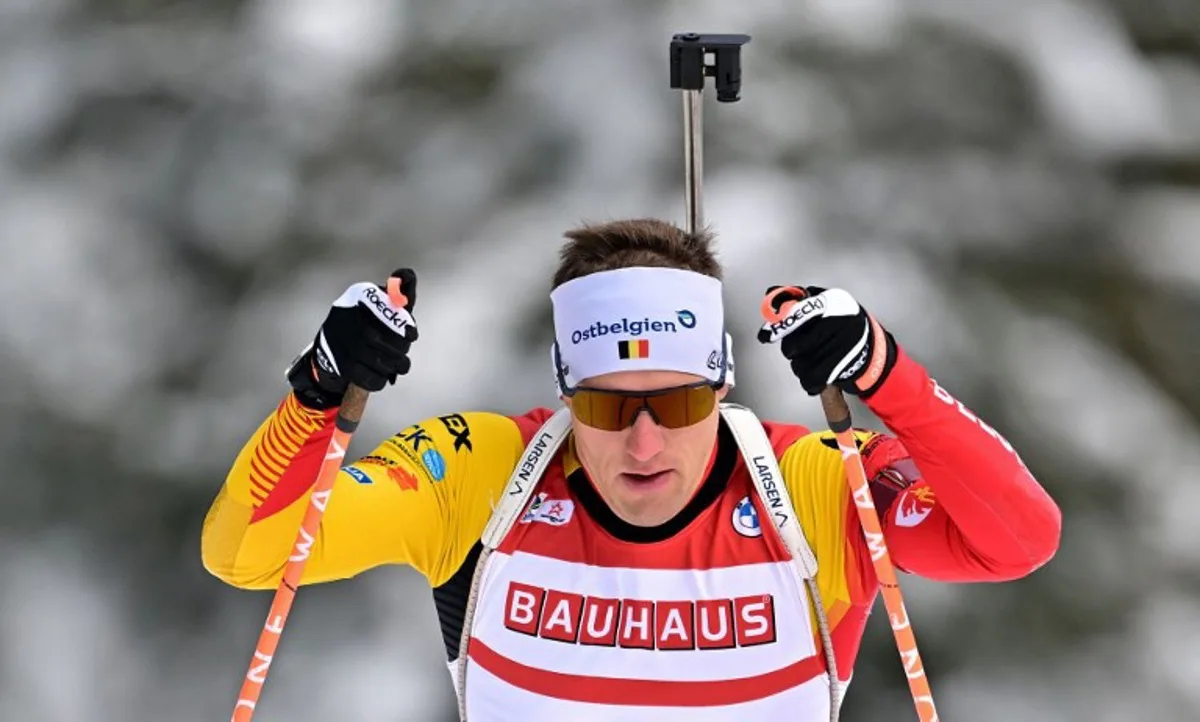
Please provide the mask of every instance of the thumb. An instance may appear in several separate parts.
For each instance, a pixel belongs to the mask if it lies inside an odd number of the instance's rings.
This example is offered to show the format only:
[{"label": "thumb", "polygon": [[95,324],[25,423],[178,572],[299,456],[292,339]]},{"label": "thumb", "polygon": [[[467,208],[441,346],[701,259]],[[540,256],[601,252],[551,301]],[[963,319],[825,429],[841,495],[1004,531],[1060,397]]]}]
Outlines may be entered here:
[{"label": "thumb", "polygon": [[403,295],[405,300],[404,307],[411,315],[415,306],[417,291],[417,277],[415,271],[410,268],[401,268],[392,272],[389,277],[389,294],[392,286],[391,279],[395,279],[398,281],[399,291]]}]

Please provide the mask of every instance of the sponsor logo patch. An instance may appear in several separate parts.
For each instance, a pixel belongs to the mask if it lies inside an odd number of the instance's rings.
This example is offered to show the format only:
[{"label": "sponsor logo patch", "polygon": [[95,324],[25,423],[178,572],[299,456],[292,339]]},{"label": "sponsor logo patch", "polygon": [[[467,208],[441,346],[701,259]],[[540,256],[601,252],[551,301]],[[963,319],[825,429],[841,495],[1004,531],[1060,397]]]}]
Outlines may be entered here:
[{"label": "sponsor logo patch", "polygon": [[751,499],[747,496],[741,499],[735,508],[732,515],[732,523],[735,530],[741,535],[747,537],[759,537],[763,534],[757,511]]},{"label": "sponsor logo patch", "polygon": [[370,303],[370,309],[379,318],[390,325],[393,330],[403,335],[406,327],[412,325],[412,316],[404,309],[396,309],[385,296],[381,295],[380,290],[372,284],[365,287],[363,293],[364,298]]},{"label": "sponsor logo patch", "polygon": [[362,470],[352,466],[347,466],[340,469],[355,480],[358,484],[369,485],[373,483],[372,479]]},{"label": "sponsor logo patch", "polygon": [[818,296],[808,298],[794,303],[788,314],[779,320],[768,324],[769,338],[772,343],[787,335],[798,325],[805,323],[813,317],[824,313],[825,304],[823,299]]},{"label": "sponsor logo patch", "polygon": [[418,452],[422,450],[423,445],[433,446],[433,439],[423,427],[418,424],[414,424],[397,434],[397,437],[408,444],[414,452]]},{"label": "sponsor logo patch", "polygon": [[676,312],[676,317],[670,320],[645,318],[641,319],[631,319],[627,317],[610,321],[597,321],[584,328],[571,331],[571,341],[574,346],[583,342],[609,335],[638,337],[649,333],[678,333],[681,326],[685,331],[696,327],[697,319],[692,312],[686,309]]},{"label": "sponsor logo patch", "polygon": [[416,466],[421,466],[421,459],[415,452],[396,437],[391,437],[384,442],[390,447],[401,453]]},{"label": "sponsor logo patch", "polygon": [[766,457],[756,456],[752,459],[753,471],[756,475],[758,482],[762,487],[765,497],[765,504],[768,510],[773,515],[777,529],[782,529],[790,518],[778,489],[778,483],[774,477],[771,466],[766,463]]},{"label": "sponsor logo patch", "polygon": [[445,479],[446,469],[446,463],[444,458],[440,452],[433,448],[429,448],[421,454],[422,463],[435,482]]},{"label": "sponsor logo patch", "polygon": [[896,515],[895,520],[898,527],[915,527],[925,520],[930,514],[935,506],[936,500],[933,490],[925,485],[914,488],[910,488],[900,495],[896,507]]},{"label": "sponsor logo patch", "polygon": [[549,443],[553,438],[549,433],[543,432],[527,448],[524,456],[518,468],[517,479],[512,488],[508,492],[509,496],[524,493],[525,488],[523,483],[530,483],[536,481],[532,475],[539,460],[549,447]]},{"label": "sponsor logo patch", "polygon": [[452,414],[438,417],[438,419],[453,438],[453,447],[455,452],[464,448],[469,452],[473,451],[471,439],[471,431],[468,423],[464,416],[460,414]]},{"label": "sponsor logo patch", "polygon": [[403,490],[417,491],[419,487],[418,478],[410,471],[402,466],[397,465],[387,468],[387,476]]},{"label": "sponsor logo patch", "polygon": [[663,600],[598,598],[511,581],[507,590],[504,612],[504,626],[511,631],[535,637],[582,645],[654,650],[715,650],[769,644],[776,642],[776,625],[773,596],[768,594],[700,600]]},{"label": "sponsor logo patch", "polygon": [[396,464],[394,460],[381,456],[375,455],[367,455],[358,459],[357,464],[364,465],[372,465],[386,467],[390,467]]},{"label": "sponsor logo patch", "polygon": [[526,512],[518,522],[522,524],[537,522],[547,523],[553,526],[562,526],[568,523],[573,515],[574,505],[573,501],[564,499],[549,499],[543,491],[535,497]]},{"label": "sponsor logo patch", "polygon": [[725,364],[725,353],[715,350],[708,355],[706,363],[707,368],[715,371],[721,369]]}]

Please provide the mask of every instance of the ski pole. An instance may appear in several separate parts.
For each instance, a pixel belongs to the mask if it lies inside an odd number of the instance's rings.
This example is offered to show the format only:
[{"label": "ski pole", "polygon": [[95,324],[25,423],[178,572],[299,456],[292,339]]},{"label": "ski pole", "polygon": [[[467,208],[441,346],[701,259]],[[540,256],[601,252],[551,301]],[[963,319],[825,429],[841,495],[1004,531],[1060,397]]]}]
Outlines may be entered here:
[{"label": "ski pole", "polygon": [[[880,585],[881,593],[920,722],[938,722],[938,715],[933,701],[931,689],[918,650],[914,634],[872,497],[860,453],[852,429],[851,411],[840,388],[830,385],[821,392],[820,399],[827,424],[835,434],[854,502]],[[777,322],[787,315],[792,304],[808,295],[805,290],[795,287],[776,288],[762,303],[762,313],[767,322]],[[772,301],[781,296],[787,298],[776,312]]]},{"label": "ski pole", "polygon": [[[310,499],[284,570],[282,579],[277,589],[233,710],[231,722],[250,722],[252,718],[285,624],[301,582],[303,571],[311,552],[339,470],[343,464],[350,441],[364,413],[370,392],[350,383],[337,413],[334,431],[319,469]],[[401,291],[399,278],[388,278],[387,293],[393,305],[403,309],[408,300]]]}]

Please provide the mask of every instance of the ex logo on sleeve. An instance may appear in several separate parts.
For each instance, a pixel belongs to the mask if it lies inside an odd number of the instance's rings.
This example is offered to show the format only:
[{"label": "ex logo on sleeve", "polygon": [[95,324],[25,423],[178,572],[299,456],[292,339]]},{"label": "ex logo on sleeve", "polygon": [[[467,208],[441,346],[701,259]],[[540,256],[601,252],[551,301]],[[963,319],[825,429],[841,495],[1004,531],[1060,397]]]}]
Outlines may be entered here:
[{"label": "ex logo on sleeve", "polygon": [[453,447],[456,452],[463,448],[469,452],[473,451],[471,440],[471,432],[467,420],[460,414],[452,414],[438,417],[438,419],[443,425],[453,438]]}]

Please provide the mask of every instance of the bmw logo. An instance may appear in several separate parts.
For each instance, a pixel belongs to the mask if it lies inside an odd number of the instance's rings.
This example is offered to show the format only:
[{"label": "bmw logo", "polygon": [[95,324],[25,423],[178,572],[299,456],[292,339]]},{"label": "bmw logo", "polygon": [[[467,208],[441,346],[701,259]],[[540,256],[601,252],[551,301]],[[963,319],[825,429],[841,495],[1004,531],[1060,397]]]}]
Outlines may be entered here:
[{"label": "bmw logo", "polygon": [[762,530],[760,525],[757,511],[750,498],[746,496],[741,499],[733,511],[732,520],[734,529],[743,536],[750,537],[758,537],[762,535]]},{"label": "bmw logo", "polygon": [[690,310],[683,310],[677,311],[677,317],[680,324],[687,329],[693,329],[696,325],[696,317]]}]

